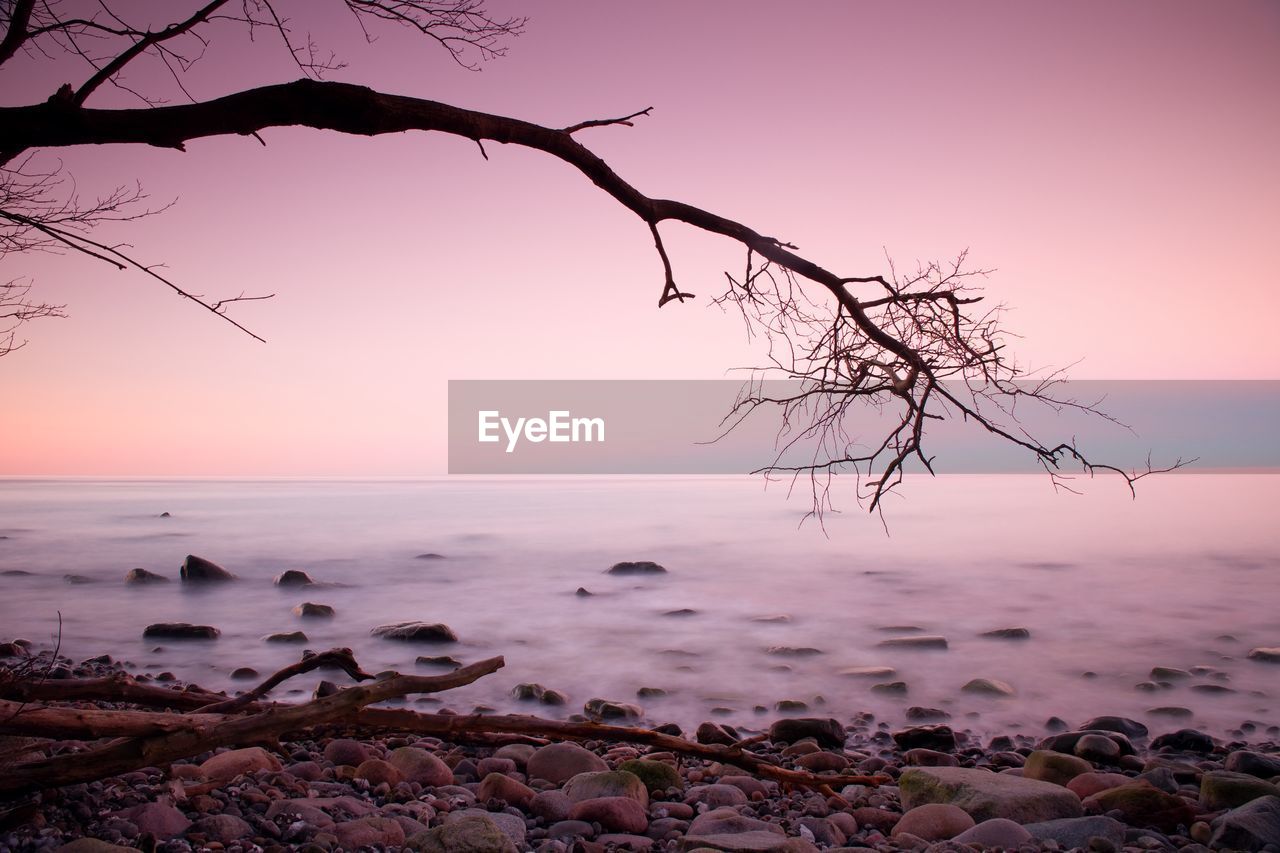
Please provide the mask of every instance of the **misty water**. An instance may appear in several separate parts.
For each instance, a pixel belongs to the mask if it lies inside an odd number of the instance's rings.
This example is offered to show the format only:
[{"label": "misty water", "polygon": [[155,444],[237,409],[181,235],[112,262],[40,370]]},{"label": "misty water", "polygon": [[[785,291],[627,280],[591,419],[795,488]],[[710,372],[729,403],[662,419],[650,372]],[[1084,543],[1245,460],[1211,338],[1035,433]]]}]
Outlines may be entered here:
[{"label": "misty water", "polygon": [[[862,709],[898,725],[911,705],[945,709],[956,724],[980,731],[1040,731],[1050,714],[1076,725],[1094,714],[1123,714],[1163,731],[1190,725],[1221,734],[1247,721],[1280,723],[1280,666],[1245,659],[1253,646],[1280,646],[1280,541],[1275,524],[1280,475],[1177,474],[1142,481],[1136,502],[1115,478],[1085,482],[1085,496],[1056,493],[1041,475],[911,477],[880,520],[856,508],[848,485],[837,486],[838,513],[798,528],[809,498],[750,478],[666,478],[361,481],[0,480],[0,639],[22,637],[47,645],[61,627],[62,652],[77,660],[108,652],[141,673],[171,672],[210,689],[244,689],[229,673],[244,665],[266,674],[297,659],[304,646],[263,642],[266,633],[304,630],[311,649],[351,646],[366,669],[429,673],[416,656],[450,654],[466,662],[501,653],[507,667],[475,684],[443,695],[444,706],[464,712],[478,705],[566,717],[593,696],[641,704],[651,722],[720,720],[752,727],[773,720],[778,700],[801,700],[816,714],[847,720]],[[445,647],[371,638],[373,626],[408,620],[448,623],[461,641]],[[189,552],[213,560],[240,576],[234,583],[197,589],[177,582],[178,567]],[[214,641],[143,640],[145,625],[169,620],[213,625],[223,633]],[[570,705],[558,708],[518,703],[508,693],[519,682],[537,682],[570,695]],[[1152,693],[1134,689],[1157,666],[1213,669]],[[878,646],[911,627],[948,638],[946,650],[916,650]],[[1017,696],[991,699],[960,691],[977,676],[1007,681]],[[670,570],[659,576],[609,576],[612,563],[653,559]],[[286,569],[303,569],[324,586],[276,588],[271,579]],[[134,566],[165,574],[173,583],[127,587],[122,578]],[[303,600],[333,605],[335,619],[301,619],[290,611]],[[893,666],[896,676],[870,679],[840,674],[852,666]],[[985,630],[1026,626],[1032,637],[1019,641],[981,638]],[[279,698],[299,698],[319,679],[300,678],[278,691]],[[871,692],[874,682],[905,680],[905,697]],[[1150,715],[1160,705],[1190,709],[1185,720]],[[636,700],[639,687],[663,688],[668,696]],[[768,652],[778,646],[820,651],[795,657]]]}]

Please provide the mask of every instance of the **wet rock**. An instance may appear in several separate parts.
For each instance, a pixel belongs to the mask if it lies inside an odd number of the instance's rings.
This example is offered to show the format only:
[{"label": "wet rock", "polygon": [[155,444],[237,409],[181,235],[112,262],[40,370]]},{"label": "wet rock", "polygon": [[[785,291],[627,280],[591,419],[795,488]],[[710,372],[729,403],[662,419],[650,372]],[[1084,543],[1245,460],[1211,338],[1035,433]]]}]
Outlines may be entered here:
[{"label": "wet rock", "polygon": [[1267,846],[1280,846],[1280,797],[1263,797],[1229,811],[1212,822],[1213,832],[1209,845],[1215,849],[1223,849],[1257,851]]},{"label": "wet rock", "polygon": [[202,625],[195,625],[188,623],[156,623],[147,626],[143,633],[143,638],[190,639],[213,639],[219,637],[221,632],[212,626]]},{"label": "wet rock", "polygon": [[373,847],[399,846],[405,843],[404,829],[393,818],[371,815],[353,820],[337,823],[331,830],[344,849],[351,850]]},{"label": "wet rock", "polygon": [[1088,761],[1098,763],[1114,763],[1121,755],[1121,750],[1118,744],[1111,738],[1100,734],[1086,734],[1077,741],[1073,750],[1076,755]]},{"label": "wet rock", "polygon": [[529,744],[515,743],[502,746],[495,750],[493,757],[513,761],[519,769],[523,769],[534,752],[536,748]]},{"label": "wet rock", "polygon": [[917,635],[911,636],[890,638],[880,641],[877,645],[883,647],[891,647],[913,649],[948,649],[948,643],[945,637],[933,635]]},{"label": "wet rock", "polygon": [[594,753],[574,743],[566,743],[551,744],[538,748],[528,760],[527,773],[530,779],[542,779],[557,785],[561,784],[579,773],[609,770],[607,763]]},{"label": "wet rock", "polygon": [[336,765],[358,766],[371,755],[367,747],[359,741],[351,739],[333,739],[325,746],[323,754],[326,761]]},{"label": "wet rock", "polygon": [[569,800],[567,796],[560,790],[539,791],[529,803],[528,809],[530,813],[542,819],[548,823],[553,823],[567,819],[573,804]]},{"label": "wet rock", "polygon": [[979,636],[986,638],[1019,640],[1029,639],[1031,635],[1029,629],[1025,627],[1007,627],[984,632]]},{"label": "wet rock", "polygon": [[183,813],[173,806],[166,803],[150,802],[119,811],[114,815],[135,824],[139,833],[148,833],[160,840],[167,840],[185,833],[192,823]]},{"label": "wet rock", "polygon": [[688,617],[698,615],[698,611],[690,608],[681,608],[674,610],[666,611],[662,613],[662,616],[667,617]]},{"label": "wet rock", "polygon": [[214,841],[226,845],[250,836],[254,834],[252,827],[242,819],[233,815],[219,814],[204,817],[194,823],[187,832],[192,833],[197,833],[205,837],[209,841]]},{"label": "wet rock", "polygon": [[906,709],[905,716],[908,721],[938,721],[950,719],[951,714],[941,709],[918,706],[913,706]]},{"label": "wet rock", "polygon": [[998,680],[985,678],[975,678],[966,683],[961,689],[965,693],[996,697],[1010,697],[1016,694],[1014,688],[1006,682]]},{"label": "wet rock", "polygon": [[637,705],[630,703],[618,702],[601,698],[594,698],[588,700],[584,705],[584,713],[590,717],[605,720],[625,720],[632,721],[639,720],[643,715],[643,710]]},{"label": "wet rock", "polygon": [[384,783],[390,786],[394,786],[405,780],[404,775],[396,768],[386,761],[378,758],[369,758],[360,764],[355,771],[354,778],[367,780],[373,788]]},{"label": "wet rock", "polygon": [[265,642],[274,643],[304,643],[308,642],[308,637],[303,631],[295,631],[293,632],[278,632],[267,635],[263,638]]},{"label": "wet rock", "polygon": [[449,656],[418,656],[415,661],[417,665],[450,669],[456,669],[462,667],[462,662],[453,657]]},{"label": "wet rock", "polygon": [[728,853],[810,853],[818,849],[815,845],[801,838],[781,836],[761,831],[720,835],[688,835],[680,840],[677,849],[683,853],[699,850],[724,851]]},{"label": "wet rock", "polygon": [[907,833],[929,841],[948,840],[975,826],[975,821],[967,812],[955,805],[940,803],[930,803],[914,807],[905,812],[892,831],[893,836]]},{"label": "wet rock", "polygon": [[329,605],[311,602],[304,602],[293,608],[292,612],[297,616],[307,618],[331,618],[335,616],[335,609]]},{"label": "wet rock", "polygon": [[647,787],[641,779],[633,773],[622,770],[590,771],[577,774],[568,780],[562,789],[570,801],[575,803],[587,800],[611,797],[625,797],[635,800],[643,807],[647,807],[649,800]]},{"label": "wet rock", "polygon": [[261,747],[250,747],[230,750],[215,754],[200,765],[200,771],[204,778],[214,781],[229,781],[241,775],[254,773],[260,770],[278,771],[283,767],[277,757]]},{"label": "wet rock", "polygon": [[427,552],[416,555],[414,559],[425,560],[442,560],[447,558],[443,555],[435,552]]},{"label": "wet rock", "polygon": [[257,670],[250,667],[239,667],[230,672],[230,677],[234,680],[251,680],[259,678],[260,674]]},{"label": "wet rock", "polygon": [[649,824],[645,809],[635,800],[628,797],[603,797],[575,802],[570,811],[569,819],[590,822],[597,822],[608,831],[631,833],[643,833]]},{"label": "wet rock", "polygon": [[982,849],[1002,848],[1008,850],[1015,850],[1023,844],[1031,841],[1033,837],[1025,828],[1010,820],[998,818],[984,821],[973,826],[953,838],[957,844],[975,845]]},{"label": "wet rock", "polygon": [[1035,750],[1028,755],[1023,767],[1023,777],[1064,786],[1078,775],[1092,771],[1094,767],[1087,761],[1078,757],[1048,750]]},{"label": "wet rock", "polygon": [[632,562],[620,562],[613,565],[606,573],[614,575],[645,575],[664,574],[668,571],[662,566],[652,561],[636,561]]},{"label": "wet rock", "polygon": [[807,738],[812,738],[821,746],[831,748],[843,748],[847,735],[842,725],[834,718],[791,718],[777,720],[769,727],[768,738],[775,743],[792,743]]},{"label": "wet rock", "polygon": [[1153,750],[1167,749],[1180,752],[1190,752],[1204,754],[1211,753],[1216,747],[1215,741],[1209,735],[1193,729],[1182,729],[1177,731],[1161,735],[1152,741],[1151,746]]},{"label": "wet rock", "polygon": [[169,578],[149,571],[142,568],[133,568],[128,571],[125,576],[125,583],[133,585],[145,585],[171,582]]},{"label": "wet rock", "polygon": [[788,699],[784,699],[775,703],[774,710],[780,712],[801,712],[809,710],[808,704],[802,700]]},{"label": "wet rock", "polygon": [[388,762],[403,775],[405,780],[427,786],[440,786],[452,784],[454,773],[442,759],[424,749],[406,746],[393,750],[388,757]]},{"label": "wet rock", "polygon": [[909,728],[892,733],[892,738],[899,748],[905,751],[916,748],[922,748],[947,752],[956,749],[956,738],[954,732],[948,725],[926,725]]},{"label": "wet rock", "polygon": [[948,766],[958,766],[958,761],[954,756],[947,753],[925,748],[916,748],[907,750],[903,754],[903,761],[910,766],[923,766],[927,767]]},{"label": "wet rock", "polygon": [[635,775],[644,785],[649,792],[659,792],[673,787],[678,788],[683,786],[683,781],[677,769],[670,764],[660,761],[644,759],[631,759],[618,764],[618,770]]},{"label": "wet rock", "polygon": [[1079,727],[1084,731],[1091,730],[1117,732],[1122,734],[1131,739],[1146,737],[1149,729],[1139,721],[1117,716],[1105,716],[1094,717]]},{"label": "wet rock", "polygon": [[643,686],[637,689],[636,694],[637,698],[643,699],[650,698],[660,698],[668,695],[667,691],[662,688]]},{"label": "wet rock", "polygon": [[856,666],[845,668],[837,671],[837,674],[842,676],[860,678],[891,678],[896,674],[896,670],[892,667],[886,666]]},{"label": "wet rock", "polygon": [[405,622],[374,627],[370,635],[386,639],[410,642],[439,643],[453,643],[458,641],[458,637],[450,627],[442,623]]},{"label": "wet rock", "polygon": [[1132,743],[1122,733],[1103,730],[1083,730],[1066,732],[1048,736],[1039,742],[1037,749],[1054,751],[1069,754],[1074,754],[1077,743],[1084,737],[1091,734],[1104,736],[1109,738],[1119,747],[1121,755],[1134,755],[1134,749]]},{"label": "wet rock", "polygon": [[1051,783],[978,769],[938,767],[934,768],[908,768],[899,777],[900,799],[905,810],[929,803],[948,803],[960,807],[977,821],[1000,817],[1022,823],[1082,816],[1080,800],[1069,790]]},{"label": "wet rock", "polygon": [[1163,681],[1171,681],[1187,679],[1191,677],[1191,672],[1182,669],[1160,666],[1156,666],[1150,672],[1149,677],[1153,680],[1158,682]]},{"label": "wet rock", "polygon": [[274,585],[282,587],[295,587],[312,585],[314,582],[306,572],[301,570],[291,569],[283,572],[274,579]]},{"label": "wet rock", "polygon": [[1142,827],[1152,826],[1165,832],[1174,832],[1181,825],[1189,826],[1194,819],[1195,813],[1191,806],[1178,796],[1168,794],[1145,783],[1133,783],[1094,794],[1084,800],[1084,808],[1091,814],[1121,813],[1123,821],[1131,826]]},{"label": "wet rock", "polygon": [[801,768],[816,773],[831,771],[841,771],[847,768],[850,764],[849,760],[842,755],[825,751],[818,751],[797,758],[796,765]]},{"label": "wet rock", "polygon": [[731,745],[736,744],[739,739],[735,731],[732,727],[709,721],[705,721],[699,725],[695,733],[695,741],[701,744],[712,744]]},{"label": "wet rock", "polygon": [[1237,750],[1230,753],[1225,760],[1224,769],[1233,772],[1246,774],[1265,779],[1269,779],[1280,775],[1280,755],[1269,755],[1254,751],[1246,750]]},{"label": "wet rock", "polygon": [[690,805],[704,805],[712,809],[728,806],[734,806],[745,805],[749,799],[742,789],[736,786],[723,784],[707,784],[695,786],[687,791],[684,802]]},{"label": "wet rock", "polygon": [[1251,660],[1268,663],[1280,663],[1280,647],[1258,647],[1252,649],[1246,656]]},{"label": "wet rock", "polygon": [[522,808],[527,808],[531,803],[536,795],[535,791],[522,783],[502,773],[493,772],[487,774],[481,782],[476,791],[476,797],[478,802],[485,802],[491,799],[497,799]]},{"label": "wet rock", "polygon": [[548,829],[547,836],[552,839],[561,838],[569,839],[575,837],[591,838],[596,832],[591,824],[580,820],[562,820],[554,823]]},{"label": "wet rock", "polygon": [[1096,838],[1104,839],[1116,845],[1124,844],[1126,826],[1113,818],[1102,816],[1067,818],[1027,824],[1023,827],[1038,841],[1054,840],[1064,849],[1088,849],[1090,840]]},{"label": "wet rock", "polygon": [[1192,711],[1187,708],[1179,706],[1158,706],[1147,709],[1147,713],[1153,716],[1169,717],[1175,719],[1189,719],[1194,716]]},{"label": "wet rock", "polygon": [[870,688],[871,692],[880,694],[898,696],[905,696],[909,691],[907,683],[903,681],[888,682],[875,684]]},{"label": "wet rock", "polygon": [[1227,771],[1209,771],[1201,777],[1200,804],[1205,811],[1215,811],[1239,807],[1261,796],[1280,796],[1280,787],[1251,775]]},{"label": "wet rock", "polygon": [[575,595],[579,597],[590,597],[595,595],[584,587],[580,587],[575,591]]},{"label": "wet rock", "polygon": [[1133,779],[1123,774],[1111,773],[1085,772],[1075,777],[1068,782],[1066,787],[1082,799],[1099,792],[1131,783]]},{"label": "wet rock", "polygon": [[180,578],[183,582],[200,583],[210,583],[231,581],[235,579],[235,575],[222,567],[206,559],[193,555],[187,555],[180,569]]},{"label": "wet rock", "polygon": [[765,653],[773,656],[790,657],[803,657],[814,656],[824,654],[823,650],[812,647],[778,646],[773,646],[765,649]]}]

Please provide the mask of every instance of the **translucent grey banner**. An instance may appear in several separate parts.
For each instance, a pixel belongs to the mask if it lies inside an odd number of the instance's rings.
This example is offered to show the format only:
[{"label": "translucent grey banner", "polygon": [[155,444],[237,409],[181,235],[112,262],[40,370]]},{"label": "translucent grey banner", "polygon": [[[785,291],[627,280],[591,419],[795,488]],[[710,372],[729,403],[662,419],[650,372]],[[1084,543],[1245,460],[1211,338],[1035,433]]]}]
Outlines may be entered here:
[{"label": "translucent grey banner", "polygon": [[[796,432],[806,426],[802,413],[785,429],[780,408],[765,405],[740,421],[731,413],[746,389],[777,399],[793,395],[803,387],[798,382],[774,381],[750,385],[738,380],[454,380],[449,382],[449,473],[454,474],[741,474],[773,465],[807,464],[815,460],[815,445]],[[1132,468],[1168,466],[1178,459],[1197,458],[1195,470],[1250,470],[1280,468],[1280,443],[1275,438],[1280,419],[1280,381],[1087,381],[1059,384],[1054,393],[1096,406],[1112,420],[1069,408],[1058,411],[1022,400],[1015,421],[1003,416],[1004,423],[1029,432],[1045,444],[1076,443],[1093,461]],[[1006,473],[1040,471],[1032,454],[969,423],[950,418],[928,425],[924,443],[938,473]],[[865,448],[882,440],[898,421],[898,410],[891,402],[884,410],[858,403],[842,423],[846,437]],[[916,461],[907,470],[922,470]]]}]

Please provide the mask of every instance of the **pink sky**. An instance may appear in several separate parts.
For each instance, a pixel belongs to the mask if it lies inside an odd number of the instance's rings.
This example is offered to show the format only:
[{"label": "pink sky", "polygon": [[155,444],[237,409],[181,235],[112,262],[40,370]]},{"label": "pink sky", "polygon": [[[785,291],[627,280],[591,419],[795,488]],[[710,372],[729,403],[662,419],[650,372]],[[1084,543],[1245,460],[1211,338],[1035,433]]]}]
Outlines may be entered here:
[{"label": "pink sky", "polygon": [[[493,4],[532,17],[508,55],[471,74],[398,32],[366,47],[341,14],[312,28],[351,64],[335,78],[558,126],[655,107],[636,127],[591,130],[580,137],[644,192],[692,202],[798,244],[805,255],[846,276],[883,273],[886,250],[904,265],[969,249],[976,264],[999,269],[986,284],[990,298],[1007,303],[1023,362],[1063,365],[1085,358],[1072,375],[1095,378],[1280,378],[1274,319],[1280,312],[1280,7],[1273,3],[799,3],[689,2],[611,3],[547,1]],[[27,326],[28,347],[1,360],[0,473],[135,475],[419,475],[445,470],[445,381],[463,378],[716,378],[759,357],[743,338],[741,320],[698,301],[656,309],[661,271],[644,225],[566,166],[539,153],[490,145],[488,162],[465,140],[419,134],[370,140],[303,130],[271,130],[264,138],[196,141],[186,153],[124,147],[57,151],[86,196],[139,179],[157,202],[178,201],[168,213],[112,233],[195,293],[277,292],[275,300],[244,307],[235,316],[269,340],[261,345],[142,277],[69,256],[7,257],[4,278],[33,277],[41,299],[66,303],[71,317]],[[189,86],[200,99],[298,76],[275,47],[232,40],[216,41]],[[719,289],[722,269],[742,264],[732,245],[673,225],[667,230],[680,284],[705,298]],[[5,104],[36,102],[82,72],[13,65],[0,78]],[[97,105],[125,103],[104,90]]]}]

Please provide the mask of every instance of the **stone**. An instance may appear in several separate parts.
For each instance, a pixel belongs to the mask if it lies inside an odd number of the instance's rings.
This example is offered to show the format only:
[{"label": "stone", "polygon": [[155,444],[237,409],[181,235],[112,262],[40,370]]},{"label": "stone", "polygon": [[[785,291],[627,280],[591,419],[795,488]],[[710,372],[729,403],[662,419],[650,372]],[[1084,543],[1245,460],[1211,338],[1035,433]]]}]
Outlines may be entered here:
[{"label": "stone", "polygon": [[977,824],[952,838],[957,844],[976,845],[982,849],[1003,848],[1007,850],[1015,850],[1023,844],[1031,841],[1033,837],[1027,829],[1013,821],[1001,818],[994,818]]},{"label": "stone", "polygon": [[616,575],[650,575],[667,573],[666,568],[652,561],[634,561],[632,562],[620,562],[613,565],[605,573]]},{"label": "stone", "polygon": [[530,779],[543,779],[556,785],[560,785],[579,773],[609,770],[607,763],[594,753],[574,743],[565,742],[546,745],[537,749],[528,760],[526,773]]},{"label": "stone", "polygon": [[260,770],[278,771],[282,769],[282,765],[275,755],[260,747],[249,747],[221,752],[214,755],[200,765],[200,771],[203,777],[212,781],[226,782],[242,775],[254,773]]},{"label": "stone", "polygon": [[455,818],[423,833],[417,833],[403,841],[405,848],[423,853],[501,853],[517,853],[518,848],[512,840],[489,816],[472,813]]},{"label": "stone", "polygon": [[1134,780],[1130,777],[1119,773],[1086,772],[1074,777],[1065,786],[1082,799],[1086,798],[1096,793],[1130,783]]},{"label": "stone", "polygon": [[961,687],[962,692],[973,694],[996,697],[1009,697],[1014,696],[1016,692],[1012,686],[1005,682],[999,680],[984,678],[974,678]]},{"label": "stone", "polygon": [[142,568],[133,568],[126,573],[125,578],[125,583],[135,585],[144,585],[170,582],[169,578],[149,571]]},{"label": "stone", "polygon": [[589,771],[577,774],[568,780],[562,789],[571,802],[577,803],[585,800],[609,797],[627,797],[635,800],[643,807],[647,807],[649,801],[648,790],[643,781],[635,774],[622,770],[608,770],[604,771]]},{"label": "stone", "polygon": [[234,680],[251,680],[256,679],[261,675],[258,671],[250,667],[239,667],[230,672],[230,677]]},{"label": "stone", "polygon": [[418,665],[432,667],[437,667],[451,669],[456,669],[462,667],[462,662],[453,657],[449,656],[418,656],[414,662]]},{"label": "stone", "polygon": [[797,758],[796,765],[801,768],[816,773],[831,771],[838,771],[846,769],[850,763],[848,759],[842,755],[826,751],[817,751]]},{"label": "stone", "polygon": [[149,625],[144,629],[143,638],[187,639],[214,639],[220,636],[220,631],[212,626],[198,625],[182,622],[176,623],[156,623]]},{"label": "stone", "polygon": [[1088,848],[1090,839],[1101,838],[1118,845],[1125,843],[1126,829],[1124,824],[1112,818],[1104,816],[1092,816],[1051,820],[1026,824],[1023,828],[1037,841],[1054,840],[1064,849]]},{"label": "stone", "polygon": [[1140,738],[1148,736],[1148,727],[1138,721],[1118,716],[1104,716],[1094,717],[1079,727],[1083,730],[1092,730],[1118,732],[1129,738]]},{"label": "stone", "polygon": [[881,641],[876,645],[883,647],[891,647],[913,649],[948,649],[948,643],[945,637],[933,635],[917,635],[913,636],[889,638]]},{"label": "stone", "polygon": [[909,691],[908,683],[901,681],[894,681],[875,684],[870,688],[871,692],[889,695],[902,696],[906,695]]},{"label": "stone", "polygon": [[187,555],[180,569],[180,579],[184,582],[200,583],[223,582],[234,580],[236,576],[222,567],[206,559],[193,555]]},{"label": "stone", "polygon": [[1248,774],[1260,778],[1268,779],[1280,776],[1280,755],[1271,755],[1249,750],[1236,750],[1229,754],[1224,763],[1224,769],[1232,772]]},{"label": "stone", "polygon": [[283,572],[274,579],[274,585],[282,587],[292,587],[313,585],[314,581],[306,572],[301,570],[291,569]]},{"label": "stone", "polygon": [[785,835],[784,831],[777,823],[772,823],[741,815],[733,807],[723,807],[706,811],[694,818],[688,829],[689,835],[719,835],[740,834],[748,832],[768,832],[781,836]]},{"label": "stone", "polygon": [[955,805],[939,803],[930,803],[914,807],[905,812],[892,831],[893,836],[906,833],[931,841],[948,840],[975,826],[975,821],[968,813]]},{"label": "stone", "polygon": [[252,827],[244,820],[233,815],[219,814],[204,817],[194,823],[187,832],[201,834],[209,841],[214,841],[226,845],[254,834]]},{"label": "stone", "polygon": [[899,748],[903,750],[908,750],[916,748],[923,748],[941,751],[953,751],[956,747],[956,740],[954,732],[948,725],[926,725],[909,728],[892,733],[892,738]]},{"label": "stone", "polygon": [[642,759],[631,759],[618,764],[618,770],[635,775],[644,785],[649,792],[659,792],[671,788],[678,788],[683,787],[683,780],[678,770],[670,764],[661,761]]},{"label": "stone", "polygon": [[1187,679],[1191,677],[1191,672],[1178,668],[1159,666],[1155,666],[1150,672],[1149,677],[1153,680],[1158,682],[1163,681],[1170,681]]},{"label": "stone", "polygon": [[263,638],[265,642],[274,643],[304,643],[308,642],[308,637],[303,631],[294,631],[292,632],[278,632],[267,635]]},{"label": "stone", "polygon": [[548,823],[552,823],[567,819],[573,804],[569,800],[567,796],[560,790],[539,791],[530,802],[527,811]]},{"label": "stone", "polygon": [[441,623],[409,622],[405,622],[374,627],[370,635],[387,639],[410,642],[437,643],[454,643],[458,641],[458,637],[451,628]]},{"label": "stone", "polygon": [[1099,735],[1110,738],[1120,749],[1121,755],[1134,755],[1134,748],[1126,736],[1120,733],[1102,730],[1080,730],[1051,735],[1041,740],[1036,748],[1042,750],[1048,750],[1068,754],[1074,754],[1075,747],[1081,738],[1091,734]]},{"label": "stone", "polygon": [[486,775],[475,792],[477,801],[486,802],[491,799],[497,799],[522,808],[528,807],[536,795],[534,790],[515,779],[501,773],[491,772]]},{"label": "stone", "polygon": [[1246,656],[1251,660],[1268,663],[1280,663],[1280,647],[1258,647],[1252,649]]},{"label": "stone", "polygon": [[55,853],[134,853],[135,848],[116,845],[95,838],[83,837],[54,848]]},{"label": "stone", "polygon": [[762,797],[768,796],[769,788],[762,782],[754,777],[748,776],[724,775],[718,780],[718,784],[729,785],[740,789],[749,799],[758,793]]},{"label": "stone", "polygon": [[[550,839],[581,837],[589,838],[595,833],[592,825],[586,822],[578,820],[561,820],[551,825],[548,829],[547,834]],[[653,839],[648,839],[651,845]]]},{"label": "stone", "polygon": [[330,830],[337,838],[342,847],[348,850],[357,850],[362,848],[396,846],[404,845],[405,839],[404,831],[400,824],[391,817],[379,816],[367,816],[357,819],[338,823]]},{"label": "stone", "polygon": [[1007,639],[1016,640],[1029,639],[1031,635],[1029,629],[1025,627],[1008,627],[987,631],[980,634],[980,637],[996,639]]},{"label": "stone", "polygon": [[584,713],[590,717],[605,720],[623,720],[632,721],[639,720],[643,715],[643,710],[636,704],[613,701],[601,698],[591,698],[584,705]]},{"label": "stone", "polygon": [[158,802],[149,802],[116,812],[115,816],[120,817],[134,824],[140,833],[148,833],[160,840],[168,840],[183,834],[188,830],[192,823],[182,812],[170,804]]},{"label": "stone", "polygon": [[331,618],[335,616],[335,610],[332,606],[324,604],[311,602],[303,602],[293,608],[293,614],[300,617],[309,618]]},{"label": "stone", "polygon": [[779,646],[773,646],[765,648],[765,653],[773,656],[792,657],[806,657],[824,654],[823,650],[813,647]]},{"label": "stone", "polygon": [[739,739],[732,727],[710,721],[705,721],[699,725],[695,733],[696,743],[707,744],[735,745]]},{"label": "stone", "polygon": [[1121,750],[1118,744],[1109,737],[1099,734],[1090,733],[1083,736],[1076,743],[1073,750],[1076,756],[1094,763],[1113,763],[1121,757]]},{"label": "stone", "polygon": [[648,818],[644,808],[635,800],[628,797],[602,797],[575,802],[570,810],[569,819],[589,822],[597,822],[608,831],[631,833],[643,833],[648,825]]},{"label": "stone", "polygon": [[453,772],[445,762],[432,753],[420,748],[407,746],[394,749],[388,757],[388,763],[401,773],[406,781],[434,787],[453,784]]},{"label": "stone", "polygon": [[1047,782],[979,769],[952,767],[908,768],[899,777],[900,797],[904,810],[930,803],[948,803],[961,808],[977,821],[1000,817],[1023,823],[1082,816],[1081,801],[1066,788]]},{"label": "stone", "polygon": [[896,674],[896,670],[892,667],[884,666],[855,666],[842,669],[836,672],[839,675],[848,677],[867,678],[891,678]]},{"label": "stone", "polygon": [[1180,797],[1166,793],[1144,782],[1140,782],[1109,789],[1092,795],[1084,800],[1084,808],[1091,814],[1104,814],[1119,811],[1124,822],[1135,827],[1154,827],[1165,832],[1175,832],[1180,825],[1189,826],[1193,822],[1195,814],[1191,806]]},{"label": "stone", "polygon": [[1212,771],[1204,773],[1201,779],[1200,798],[1201,807],[1206,811],[1213,811],[1236,808],[1262,796],[1280,796],[1280,787],[1251,775],[1227,771]]},{"label": "stone", "polygon": [[1213,832],[1209,844],[1213,849],[1223,849],[1257,851],[1268,845],[1280,847],[1280,798],[1264,796],[1219,816],[1212,823]]},{"label": "stone", "polygon": [[1151,746],[1152,750],[1168,749],[1180,752],[1191,752],[1203,754],[1211,753],[1215,749],[1216,744],[1212,737],[1195,729],[1184,728],[1177,731],[1161,735],[1152,741]]},{"label": "stone", "polygon": [[816,853],[817,846],[801,838],[790,837],[762,831],[753,831],[741,833],[718,835],[687,835],[680,840],[676,849],[682,853],[699,850],[724,851],[728,853]]},{"label": "stone", "polygon": [[723,784],[705,784],[692,787],[687,791],[684,802],[690,805],[696,805],[701,804],[713,809],[725,806],[732,806],[745,805],[749,799],[742,789],[736,786]]},{"label": "stone", "polygon": [[490,812],[477,808],[471,808],[456,812],[451,812],[445,818],[444,822],[447,823],[473,816],[482,817],[492,821],[511,841],[517,845],[523,844],[527,831],[523,818],[506,812]]},{"label": "stone", "polygon": [[396,768],[385,760],[374,758],[368,758],[356,768],[354,778],[367,780],[374,787],[384,783],[392,787],[405,780],[404,775]]},{"label": "stone", "polygon": [[510,760],[514,762],[518,768],[524,768],[536,749],[533,745],[521,743],[503,745],[495,751],[493,757]]},{"label": "stone", "polygon": [[834,718],[791,718],[776,720],[770,727],[768,734],[769,740],[775,743],[792,743],[811,736],[820,746],[830,748],[843,748],[847,735],[842,725]]},{"label": "stone", "polygon": [[325,746],[323,754],[325,759],[331,763],[337,765],[358,766],[371,755],[367,747],[359,741],[351,739],[333,739]]},{"label": "stone", "polygon": [[951,754],[924,748],[915,748],[903,752],[903,761],[910,766],[958,766],[958,760]]}]

